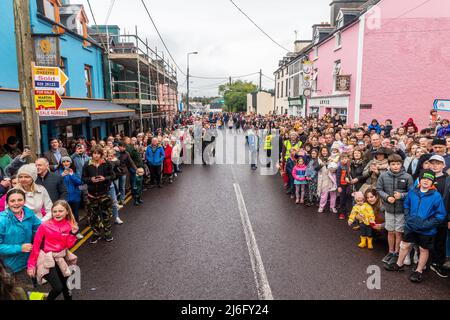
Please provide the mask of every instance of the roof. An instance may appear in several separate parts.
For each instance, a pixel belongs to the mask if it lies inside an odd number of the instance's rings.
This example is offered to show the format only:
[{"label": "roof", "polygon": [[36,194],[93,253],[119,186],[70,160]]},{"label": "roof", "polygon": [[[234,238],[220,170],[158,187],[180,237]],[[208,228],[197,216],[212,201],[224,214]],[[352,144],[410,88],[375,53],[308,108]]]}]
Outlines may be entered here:
[{"label": "roof", "polygon": [[[64,117],[64,119],[78,118],[90,118],[93,120],[99,120],[116,118],[129,117],[133,116],[136,112],[132,109],[115,104],[114,104],[106,100],[76,99],[72,98],[63,98],[63,103],[61,109],[68,110],[68,117]],[[22,123],[19,92],[14,90],[12,91],[8,91],[0,90],[0,112],[2,115],[0,118],[0,124]],[[46,117],[41,120],[60,120],[62,117]]]}]

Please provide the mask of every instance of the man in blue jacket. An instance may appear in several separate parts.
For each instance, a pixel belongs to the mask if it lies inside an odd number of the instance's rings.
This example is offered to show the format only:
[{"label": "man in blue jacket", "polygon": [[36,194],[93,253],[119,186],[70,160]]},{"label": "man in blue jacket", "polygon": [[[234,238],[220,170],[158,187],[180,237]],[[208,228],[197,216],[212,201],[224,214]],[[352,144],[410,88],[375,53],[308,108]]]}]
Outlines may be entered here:
[{"label": "man in blue jacket", "polygon": [[410,275],[409,279],[413,282],[421,282],[423,279],[423,270],[429,258],[429,252],[433,247],[433,238],[437,232],[437,228],[445,218],[447,213],[441,196],[434,186],[436,179],[435,173],[431,170],[424,170],[420,176],[420,182],[418,187],[410,190],[404,203],[405,213],[405,233],[400,248],[400,253],[397,263],[385,265],[385,269],[389,271],[404,271],[404,261],[406,256],[410,251],[412,243],[419,245],[420,251],[420,255],[419,262],[415,271]]},{"label": "man in blue jacket", "polygon": [[151,175],[151,187],[155,187],[162,188],[161,183],[160,185],[161,179],[161,169],[165,154],[163,147],[159,144],[157,138],[153,138],[151,145],[148,146],[146,152],[146,158],[147,162]]}]

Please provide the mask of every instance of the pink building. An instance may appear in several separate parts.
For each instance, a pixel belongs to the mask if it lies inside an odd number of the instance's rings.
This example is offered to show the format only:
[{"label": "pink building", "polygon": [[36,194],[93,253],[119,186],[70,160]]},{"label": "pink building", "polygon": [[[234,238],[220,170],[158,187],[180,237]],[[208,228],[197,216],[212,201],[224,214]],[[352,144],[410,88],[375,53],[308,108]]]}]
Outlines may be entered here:
[{"label": "pink building", "polygon": [[[412,117],[421,129],[428,124],[428,115],[436,99],[450,99],[450,1],[436,0],[427,1],[419,0],[344,1],[332,2],[332,25],[314,25],[314,40],[308,55],[313,64],[313,93],[308,102],[308,113],[339,113],[346,116],[349,124],[368,122],[375,118],[381,123],[390,117],[396,126]],[[445,118],[450,118],[450,114],[440,113]],[[359,2],[359,9],[355,10],[355,3]]]}]

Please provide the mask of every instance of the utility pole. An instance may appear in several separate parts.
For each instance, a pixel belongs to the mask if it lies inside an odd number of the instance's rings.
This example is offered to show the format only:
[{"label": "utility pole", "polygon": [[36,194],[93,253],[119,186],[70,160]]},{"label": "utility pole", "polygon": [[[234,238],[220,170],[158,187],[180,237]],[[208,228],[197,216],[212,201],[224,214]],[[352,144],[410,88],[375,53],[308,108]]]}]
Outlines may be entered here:
[{"label": "utility pole", "polygon": [[232,78],[230,75],[229,80],[229,86],[233,85],[232,84]]},{"label": "utility pole", "polygon": [[24,146],[28,146],[32,153],[32,159],[33,161],[41,154],[39,117],[34,106],[33,98],[32,69],[32,65],[34,65],[33,49],[32,48],[33,41],[31,32],[29,8],[29,0],[15,0],[13,3],[15,26],[15,31],[17,54],[19,89],[20,101],[22,116],[22,134]]}]

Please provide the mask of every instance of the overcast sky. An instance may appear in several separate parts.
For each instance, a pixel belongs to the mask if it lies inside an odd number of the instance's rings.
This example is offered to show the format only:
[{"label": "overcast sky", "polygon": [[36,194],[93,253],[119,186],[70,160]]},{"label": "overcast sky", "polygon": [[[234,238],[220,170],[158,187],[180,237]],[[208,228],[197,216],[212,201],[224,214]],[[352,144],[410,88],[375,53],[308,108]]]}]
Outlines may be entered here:
[{"label": "overcast sky", "polygon": [[[190,57],[190,70],[192,75],[218,77],[249,74],[262,69],[264,74],[272,78],[280,60],[286,52],[272,42],[238,11],[229,0],[145,0],[148,7],[167,45],[178,65],[186,73],[186,52],[198,51],[199,55]],[[312,24],[328,21],[330,13],[329,0],[235,0],[236,4],[250,16],[258,25],[283,46],[292,49],[295,36],[294,30],[298,30],[298,40],[312,39]],[[142,38],[148,38],[153,47],[163,48],[140,0],[116,0],[108,24],[120,25],[122,32],[133,32],[136,25]],[[221,80],[213,80],[191,79],[191,96],[217,96],[216,86]],[[97,24],[104,24],[111,0],[90,0]],[[263,88],[268,89],[273,88],[274,82],[263,77]],[[180,92],[185,92],[185,78],[179,71]],[[86,0],[71,0],[72,4],[83,3],[90,18],[91,16]],[[243,78],[258,84],[259,76]],[[92,17],[89,24],[93,24]]]}]

